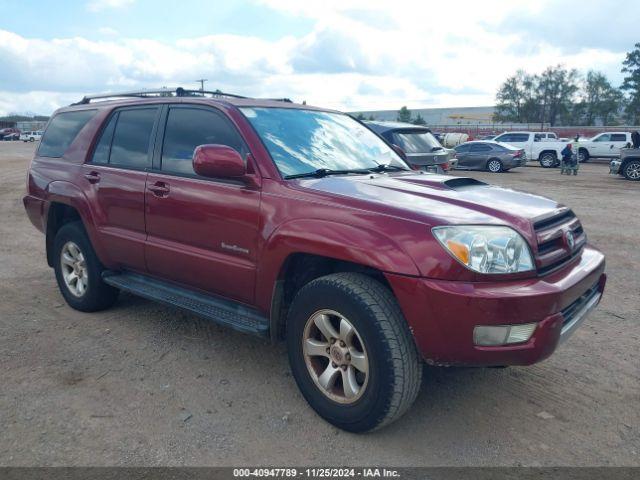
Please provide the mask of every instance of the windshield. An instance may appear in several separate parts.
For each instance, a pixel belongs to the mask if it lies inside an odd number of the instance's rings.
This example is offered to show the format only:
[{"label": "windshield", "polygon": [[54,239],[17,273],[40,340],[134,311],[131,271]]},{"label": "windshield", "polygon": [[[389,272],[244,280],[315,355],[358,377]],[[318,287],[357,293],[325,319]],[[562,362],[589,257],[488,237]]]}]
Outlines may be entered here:
[{"label": "windshield", "polygon": [[418,131],[413,132],[399,132],[395,133],[399,143],[406,153],[428,153],[433,151],[442,149],[442,147],[435,137],[430,132]]},{"label": "windshield", "polygon": [[248,119],[262,139],[281,174],[285,177],[313,172],[320,169],[335,170],[359,170],[373,168],[381,164],[409,168],[392,149],[374,133],[347,115],[343,114],[299,109],[242,107],[241,111]]}]

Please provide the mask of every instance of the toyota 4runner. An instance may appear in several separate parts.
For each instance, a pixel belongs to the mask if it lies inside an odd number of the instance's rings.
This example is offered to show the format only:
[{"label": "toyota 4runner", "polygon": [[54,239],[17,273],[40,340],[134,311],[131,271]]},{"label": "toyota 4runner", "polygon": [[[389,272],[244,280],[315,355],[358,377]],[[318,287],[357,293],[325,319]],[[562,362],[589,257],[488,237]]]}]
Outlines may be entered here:
[{"label": "toyota 4runner", "polygon": [[418,395],[423,362],[433,365],[505,366],[534,364],[549,356],[599,302],[605,286],[605,257],[589,244],[581,223],[570,209],[543,197],[491,186],[475,180],[411,171],[396,147],[346,114],[280,100],[264,100],[180,89],[85,97],[80,103],[58,110],[52,117],[30,167],[24,205],[31,222],[45,234],[46,255],[65,301],[76,310],[91,312],[111,307],[121,290],[177,307],[238,330],[286,342],[293,376],[307,401],[323,418],[345,430],[359,432],[381,427],[402,415]]}]

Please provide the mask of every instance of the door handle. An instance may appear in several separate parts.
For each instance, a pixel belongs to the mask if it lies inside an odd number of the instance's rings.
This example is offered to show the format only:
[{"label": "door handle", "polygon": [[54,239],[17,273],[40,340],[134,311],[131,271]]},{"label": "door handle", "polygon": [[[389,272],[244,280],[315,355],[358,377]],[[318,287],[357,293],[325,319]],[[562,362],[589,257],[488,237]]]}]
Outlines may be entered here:
[{"label": "door handle", "polygon": [[84,174],[84,176],[89,182],[90,183],[94,184],[99,182],[100,180],[100,174],[97,172],[94,171]]},{"label": "door handle", "polygon": [[169,187],[166,183],[162,182],[157,182],[154,184],[149,186],[148,188],[155,196],[160,197],[167,197],[170,191]]}]

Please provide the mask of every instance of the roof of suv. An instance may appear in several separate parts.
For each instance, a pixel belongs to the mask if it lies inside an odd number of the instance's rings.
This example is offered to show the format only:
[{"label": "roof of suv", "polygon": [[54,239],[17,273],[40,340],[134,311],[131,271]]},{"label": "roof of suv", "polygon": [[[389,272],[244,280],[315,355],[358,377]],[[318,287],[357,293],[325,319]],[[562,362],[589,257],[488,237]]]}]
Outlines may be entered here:
[{"label": "roof of suv", "polygon": [[167,103],[190,103],[213,104],[240,107],[262,107],[316,110],[321,111],[333,111],[333,110],[294,103],[287,99],[267,99],[243,97],[236,95],[219,92],[205,92],[176,89],[160,89],[162,90],[90,95],[84,97],[81,101],[62,108],[61,111],[101,107],[112,107],[116,106]]}]

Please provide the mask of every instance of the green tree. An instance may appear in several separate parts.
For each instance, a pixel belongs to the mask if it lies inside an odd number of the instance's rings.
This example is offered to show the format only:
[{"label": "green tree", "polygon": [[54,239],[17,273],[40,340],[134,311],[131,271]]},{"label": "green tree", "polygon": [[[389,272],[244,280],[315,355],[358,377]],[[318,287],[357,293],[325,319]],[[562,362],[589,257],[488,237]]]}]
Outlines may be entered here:
[{"label": "green tree", "polygon": [[625,111],[627,122],[636,125],[640,125],[640,43],[636,43],[633,51],[627,53],[626,58],[623,63],[622,73],[628,74],[624,78],[621,88],[628,96]]},{"label": "green tree", "polygon": [[404,106],[398,111],[397,120],[400,122],[411,123],[412,117],[411,111],[405,106]]},{"label": "green tree", "polygon": [[518,70],[515,75],[508,78],[501,86],[496,95],[496,106],[494,116],[494,120],[500,122],[507,122],[528,123],[540,121],[539,114],[539,107],[537,99],[538,77],[534,75],[531,75],[522,70]]},{"label": "green tree", "polygon": [[365,120],[365,118],[364,114],[360,113],[356,114],[358,115],[352,114],[350,115],[354,117],[354,118],[361,121]]},{"label": "green tree", "polygon": [[426,122],[423,117],[419,114],[417,114],[417,116],[410,122],[416,125],[426,125]]},{"label": "green tree", "polygon": [[539,76],[537,89],[539,98],[538,101],[541,111],[540,116],[541,122],[547,122],[553,127],[559,119],[568,117],[572,109],[574,96],[578,91],[578,73],[576,69],[568,70],[560,65],[553,67],[549,67]]},{"label": "green tree", "polygon": [[607,125],[613,122],[621,104],[622,99],[622,95],[620,91],[612,86],[604,74],[590,70],[587,75],[584,83],[581,102],[575,103],[571,120],[573,124],[595,125],[597,120],[601,121],[603,125]]},{"label": "green tree", "polygon": [[368,119],[369,121],[373,121],[375,120],[375,116],[374,118],[373,114],[370,114],[369,118]]}]

